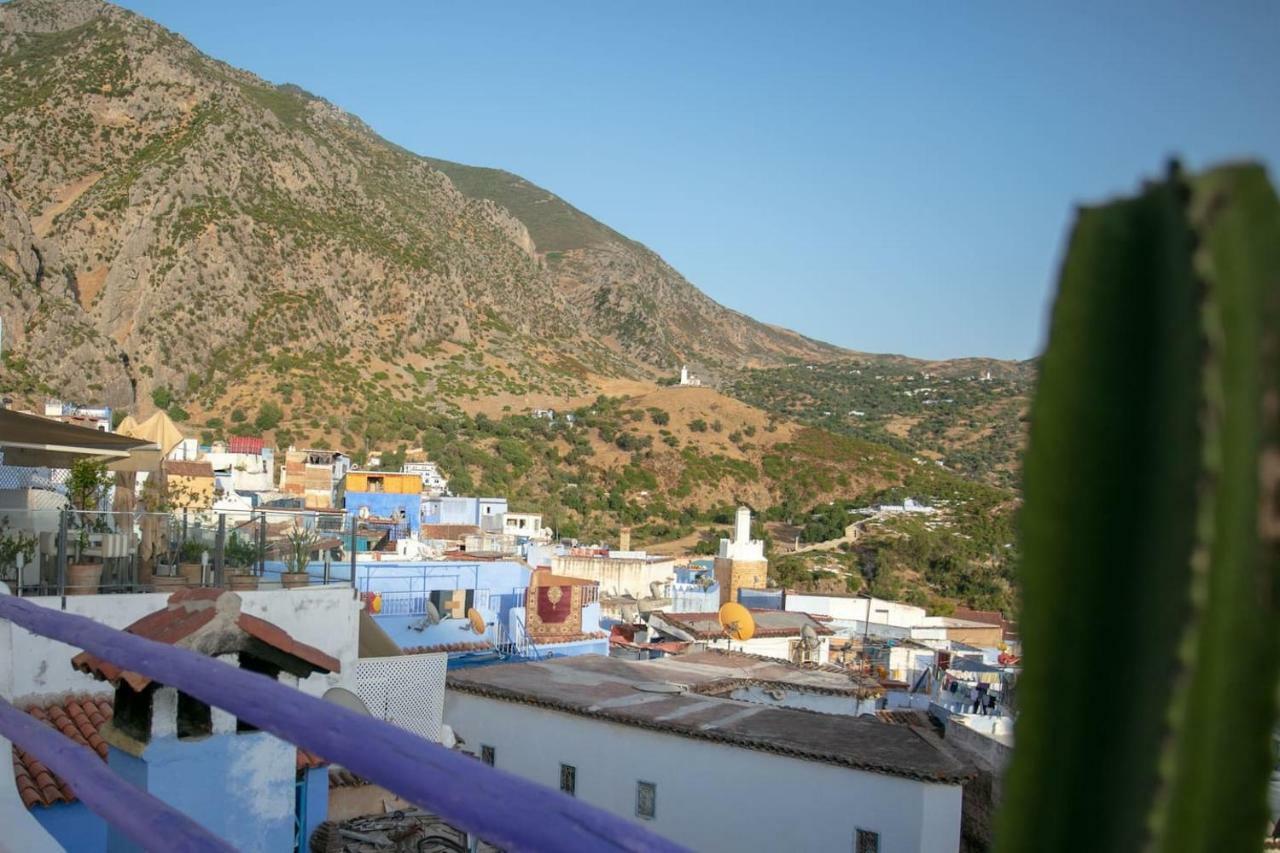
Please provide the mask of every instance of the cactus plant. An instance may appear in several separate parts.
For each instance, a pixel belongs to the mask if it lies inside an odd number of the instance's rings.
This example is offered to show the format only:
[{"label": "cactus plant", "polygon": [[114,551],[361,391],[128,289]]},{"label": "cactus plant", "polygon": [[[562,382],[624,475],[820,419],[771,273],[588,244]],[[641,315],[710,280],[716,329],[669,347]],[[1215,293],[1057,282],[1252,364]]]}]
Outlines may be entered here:
[{"label": "cactus plant", "polygon": [[1280,513],[1280,206],[1261,166],[1231,165],[1188,180],[1176,166],[1136,197],[1081,211],[1065,258],[1031,420],[1022,515],[1024,671],[1019,686],[1020,717],[995,840],[1001,850],[1257,850],[1268,827],[1265,795],[1277,705]]}]

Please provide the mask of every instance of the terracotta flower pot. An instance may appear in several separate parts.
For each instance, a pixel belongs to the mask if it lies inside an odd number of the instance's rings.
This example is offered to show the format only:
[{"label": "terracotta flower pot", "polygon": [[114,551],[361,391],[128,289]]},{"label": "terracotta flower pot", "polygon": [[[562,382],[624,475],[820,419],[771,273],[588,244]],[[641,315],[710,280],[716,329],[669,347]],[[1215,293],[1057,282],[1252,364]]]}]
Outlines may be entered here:
[{"label": "terracotta flower pot", "polygon": [[245,574],[233,573],[227,575],[227,584],[230,589],[236,591],[242,591],[257,590],[259,581],[258,576],[251,574]]},{"label": "terracotta flower pot", "polygon": [[97,563],[84,563],[82,564],[72,564],[67,566],[66,595],[97,595],[103,567]]},{"label": "terracotta flower pot", "polygon": [[282,572],[281,577],[282,585],[286,588],[291,588],[304,587],[310,585],[310,575],[306,572]]},{"label": "terracotta flower pot", "polygon": [[151,581],[151,586],[155,592],[164,592],[173,591],[187,587],[187,579],[180,575],[171,576],[169,575],[153,575]]},{"label": "terracotta flower pot", "polygon": [[180,563],[178,567],[178,574],[185,579],[187,586],[197,587],[202,585],[203,575],[203,566],[199,563]]}]

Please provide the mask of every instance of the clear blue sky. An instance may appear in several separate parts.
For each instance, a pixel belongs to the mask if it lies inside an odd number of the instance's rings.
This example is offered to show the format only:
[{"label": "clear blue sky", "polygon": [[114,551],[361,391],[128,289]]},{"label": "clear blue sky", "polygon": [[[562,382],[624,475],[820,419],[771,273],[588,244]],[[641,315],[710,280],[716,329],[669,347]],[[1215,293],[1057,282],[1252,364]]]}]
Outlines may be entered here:
[{"label": "clear blue sky", "polygon": [[713,298],[750,314],[850,348],[933,357],[976,355],[1025,358],[1040,350],[1050,291],[1073,206],[1127,190],[1177,152],[1193,167],[1240,156],[1280,164],[1280,2],[877,3],[871,2],[460,2],[284,0],[125,0],[124,5],[157,20],[214,56],[276,82],[294,82],[358,115],[387,138],[415,152],[517,172],[658,252]]}]

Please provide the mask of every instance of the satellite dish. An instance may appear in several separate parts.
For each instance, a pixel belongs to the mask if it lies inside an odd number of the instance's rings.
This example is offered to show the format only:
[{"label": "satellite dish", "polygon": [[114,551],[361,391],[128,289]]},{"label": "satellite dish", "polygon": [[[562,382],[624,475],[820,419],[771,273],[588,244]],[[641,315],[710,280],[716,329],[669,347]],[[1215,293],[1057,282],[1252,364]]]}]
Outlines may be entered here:
[{"label": "satellite dish", "polygon": [[472,632],[478,635],[483,635],[486,630],[486,623],[483,617],[478,610],[473,607],[468,610],[467,615]]},{"label": "satellite dish", "polygon": [[359,696],[349,690],[339,687],[332,687],[322,695],[322,699],[344,708],[366,716],[373,716],[367,706]]},{"label": "satellite dish", "polygon": [[370,518],[370,511],[368,505],[364,505],[359,507],[357,514],[360,519],[364,520]]},{"label": "satellite dish", "polygon": [[802,642],[805,648],[809,650],[816,649],[820,643],[817,633],[812,625],[807,624],[803,626],[801,633]]},{"label": "satellite dish", "polygon": [[434,603],[428,600],[425,605],[425,617],[428,625],[433,625],[438,624],[441,620],[441,615]]},{"label": "satellite dish", "polygon": [[742,641],[750,640],[755,635],[755,622],[749,611],[743,605],[730,601],[721,607],[718,614],[719,623],[726,635],[731,639]]}]

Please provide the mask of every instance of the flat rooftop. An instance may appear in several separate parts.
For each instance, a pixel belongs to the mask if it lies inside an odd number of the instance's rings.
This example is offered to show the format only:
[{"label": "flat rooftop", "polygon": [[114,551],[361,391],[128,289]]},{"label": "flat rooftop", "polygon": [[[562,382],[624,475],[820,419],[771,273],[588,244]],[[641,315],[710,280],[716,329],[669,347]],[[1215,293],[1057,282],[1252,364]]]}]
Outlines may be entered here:
[{"label": "flat rooftop", "polygon": [[566,657],[453,671],[446,676],[448,689],[494,699],[516,702],[607,721],[791,757],[924,781],[957,784],[972,775],[965,764],[953,756],[933,733],[886,723],[871,716],[858,717],[758,704],[698,692],[699,687],[710,690],[728,678],[790,684],[800,690],[839,686],[848,691],[851,682],[846,675],[822,670],[807,670],[779,661],[763,661],[750,655],[706,652],[645,662],[592,655]]},{"label": "flat rooftop", "polygon": [[[805,626],[811,627],[819,637],[835,634],[826,624],[810,614],[798,611],[782,611],[759,609],[750,609],[755,625],[754,638],[789,637],[799,637]],[[668,628],[687,634],[694,639],[722,639],[725,635],[717,612],[707,612],[703,613],[658,611],[649,615],[651,627],[661,630]]]}]

